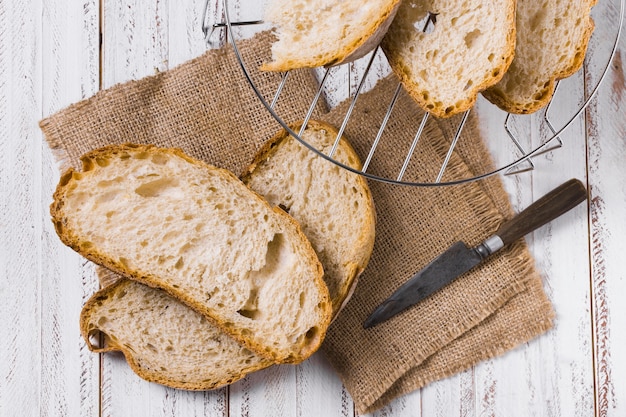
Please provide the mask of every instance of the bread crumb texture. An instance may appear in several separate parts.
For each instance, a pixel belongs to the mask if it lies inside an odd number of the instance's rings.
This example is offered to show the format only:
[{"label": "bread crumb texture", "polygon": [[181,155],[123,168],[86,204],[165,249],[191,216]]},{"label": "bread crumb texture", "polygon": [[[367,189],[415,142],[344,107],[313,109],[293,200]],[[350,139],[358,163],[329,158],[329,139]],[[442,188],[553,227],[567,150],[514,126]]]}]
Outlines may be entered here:
[{"label": "bread crumb texture", "polygon": [[479,92],[499,81],[512,61],[515,43],[515,0],[468,0],[464,1],[448,0],[405,0],[401,4],[395,18],[382,42],[382,46],[392,68],[410,94],[423,109],[439,117],[448,117],[468,109],[473,105]]},{"label": "bread crumb texture", "polygon": [[106,147],[83,157],[83,172],[69,171],[59,184],[51,211],[57,231],[64,242],[87,257],[126,276],[166,290],[199,312],[252,350],[279,362],[299,362],[316,350],[324,336],[330,315],[330,304],[326,287],[323,283],[321,266],[310,245],[295,222],[279,210],[274,210],[261,198],[230,173],[187,157],[181,151],[147,146],[124,145]]},{"label": "bread crumb texture", "polygon": [[283,71],[297,68],[327,66],[351,61],[365,55],[377,46],[387,30],[401,0],[342,1],[332,0],[271,0],[265,9],[265,20],[273,23],[276,28],[278,39],[272,46],[272,61],[263,65],[262,70]]},{"label": "bread crumb texture", "polygon": [[590,12],[596,0],[585,0],[573,2],[558,0],[547,0],[541,1],[519,0],[517,4],[517,43],[514,59],[509,69],[500,82],[485,92],[485,97],[506,111],[519,114],[533,113],[548,104],[554,93],[556,80],[570,76],[582,66],[588,43],[594,27]]},{"label": "bread crumb texture", "polygon": [[[375,212],[371,193],[364,178],[318,156],[284,131],[278,134],[258,158],[257,162],[243,178],[245,183],[268,200],[272,204],[283,208],[300,223],[305,234],[312,244],[324,268],[324,279],[329,289],[334,311],[336,314],[348,296],[357,276],[365,269],[373,250],[375,230]],[[337,129],[327,124],[311,120],[301,135],[306,142],[325,154],[329,154],[338,136]],[[345,138],[341,138],[332,159],[356,169],[361,169],[360,160]],[[300,123],[292,126],[292,130],[300,131]]]},{"label": "bread crumb texture", "polygon": [[102,350],[89,341],[103,336],[108,348],[122,351],[133,370],[144,379],[177,388],[190,389],[214,389],[238,380],[248,373],[269,366],[272,362],[255,354],[222,332],[203,316],[162,291],[130,280],[122,280],[94,294],[85,306],[81,314],[81,329],[91,349],[98,351]]}]

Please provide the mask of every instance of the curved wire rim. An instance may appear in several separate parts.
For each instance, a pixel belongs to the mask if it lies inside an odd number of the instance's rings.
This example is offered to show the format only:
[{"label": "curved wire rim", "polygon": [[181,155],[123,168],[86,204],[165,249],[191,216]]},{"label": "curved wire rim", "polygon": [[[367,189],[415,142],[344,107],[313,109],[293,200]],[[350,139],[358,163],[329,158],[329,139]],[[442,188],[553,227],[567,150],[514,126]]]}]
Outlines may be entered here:
[{"label": "curved wire rim", "polygon": [[347,170],[374,180],[391,184],[409,186],[432,187],[463,184],[484,179],[512,168],[540,153],[548,144],[558,138],[580,115],[586,109],[597,92],[607,74],[616,53],[621,35],[625,4],[625,0],[620,0],[620,12],[618,22],[618,29],[609,59],[599,80],[584,103],[565,125],[555,132],[553,136],[519,159],[490,172],[469,178],[443,182],[422,182],[400,181],[371,174],[346,165],[321,152],[304,140],[286,124],[265,99],[257,87],[244,63],[243,58],[234,40],[234,35],[230,19],[228,0],[223,0],[226,25],[227,30],[234,52],[247,80],[262,103],[279,124],[292,136],[313,152],[327,160]]}]

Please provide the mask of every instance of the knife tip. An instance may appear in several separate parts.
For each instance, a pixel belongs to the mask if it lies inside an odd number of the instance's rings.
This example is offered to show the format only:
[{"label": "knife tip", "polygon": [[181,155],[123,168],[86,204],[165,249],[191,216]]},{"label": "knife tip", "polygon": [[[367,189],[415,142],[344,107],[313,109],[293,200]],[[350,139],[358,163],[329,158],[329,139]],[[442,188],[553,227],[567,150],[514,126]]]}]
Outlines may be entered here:
[{"label": "knife tip", "polygon": [[375,315],[372,315],[366,319],[363,324],[363,328],[366,329],[373,327],[379,323],[374,316]]}]

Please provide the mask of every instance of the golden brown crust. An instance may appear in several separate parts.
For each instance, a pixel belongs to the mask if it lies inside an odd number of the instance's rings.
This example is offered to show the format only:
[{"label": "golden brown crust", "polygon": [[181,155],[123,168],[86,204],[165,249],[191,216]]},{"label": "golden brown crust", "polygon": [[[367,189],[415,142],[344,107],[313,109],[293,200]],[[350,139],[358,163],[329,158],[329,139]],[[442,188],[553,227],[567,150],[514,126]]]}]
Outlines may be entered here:
[{"label": "golden brown crust", "polygon": [[[299,224],[280,209],[273,208],[284,220],[286,225],[290,225],[307,245],[306,249],[308,261],[316,265],[317,271],[314,281],[322,298],[321,303],[324,310],[324,316],[318,325],[319,331],[314,339],[307,339],[310,344],[301,346],[300,350],[287,356],[282,355],[278,352],[271,350],[243,335],[240,329],[225,325],[224,321],[214,316],[206,306],[196,301],[183,291],[165,283],[157,276],[147,271],[132,270],[118,260],[109,257],[99,252],[95,246],[85,244],[68,226],[67,216],[62,209],[67,191],[74,187],[73,182],[81,178],[81,174],[71,168],[63,174],[54,194],[50,210],[53,223],[61,241],[86,258],[121,275],[152,287],[161,289],[203,315],[212,323],[251,350],[278,363],[298,363],[306,359],[319,348],[331,319],[331,306],[328,290],[323,280],[323,269],[313,249],[301,230]],[[128,144],[110,145],[85,154],[81,159],[83,163],[83,173],[90,170],[101,161],[116,155],[122,155],[132,152],[144,152],[161,153],[178,156],[195,165],[214,172],[227,179],[239,182],[236,176],[229,171],[212,166],[188,156],[179,148],[159,148],[152,145]],[[256,193],[251,194],[269,208],[268,203]]]},{"label": "golden brown crust", "polygon": [[[483,96],[498,107],[507,112],[515,114],[530,114],[535,112],[546,106],[553,97],[555,90],[557,81],[569,77],[578,71],[583,65],[588,44],[595,27],[595,23],[589,15],[587,25],[582,35],[580,44],[577,46],[576,51],[569,65],[561,70],[553,73],[550,78],[546,81],[542,90],[535,93],[532,101],[522,102],[517,102],[496,85],[484,91]],[[590,13],[592,7],[596,4],[596,0],[588,1]]]},{"label": "golden brown crust", "polygon": [[81,311],[80,320],[80,331],[87,345],[90,350],[98,353],[116,351],[122,352],[131,368],[136,374],[145,380],[178,389],[193,390],[207,390],[216,389],[234,382],[244,377],[248,374],[267,367],[273,364],[273,361],[266,360],[256,365],[243,369],[238,373],[217,381],[205,381],[196,383],[170,378],[156,371],[141,367],[135,358],[131,349],[123,344],[117,344],[112,339],[108,339],[107,345],[103,347],[96,347],[91,344],[90,338],[94,330],[100,331],[97,329],[90,329],[89,322],[93,311],[99,303],[111,298],[120,291],[122,291],[130,285],[130,281],[126,279],[121,279],[95,293],[86,303]]},{"label": "golden brown crust", "polygon": [[421,87],[410,74],[407,66],[398,50],[398,47],[383,40],[381,44],[383,50],[394,73],[400,80],[406,91],[422,109],[439,118],[447,118],[463,112],[470,109],[475,103],[479,93],[499,82],[506,72],[513,61],[516,41],[516,30],[515,26],[516,6],[516,1],[514,0],[509,2],[506,18],[509,29],[506,35],[507,50],[503,55],[500,65],[493,69],[490,77],[484,78],[482,82],[474,84],[471,88],[467,99],[462,99],[458,101],[452,106],[447,106],[438,102],[436,98],[427,90]]},{"label": "golden brown crust", "polygon": [[[366,227],[361,229],[355,251],[360,256],[348,265],[351,270],[350,278],[345,281],[336,297],[332,301],[334,319],[349,299],[360,276],[367,266],[373,250],[375,235],[376,212],[372,195],[366,180],[362,175],[355,175],[356,184],[367,197],[367,212],[370,216],[366,221]],[[258,165],[272,156],[284,140],[290,137],[289,131],[282,129],[266,142],[256,155],[251,163],[240,176],[243,182],[248,184]],[[336,137],[339,133],[335,127],[325,122],[310,119],[307,124],[307,129],[328,131],[330,135]],[[342,137],[339,144],[344,150],[355,162],[353,168],[360,170],[362,166],[358,155],[346,138]],[[289,125],[291,131],[298,132],[302,126],[303,120]]]},{"label": "golden brown crust", "polygon": [[357,39],[334,53],[316,57],[311,55],[308,60],[290,60],[278,62],[271,62],[263,63],[260,68],[263,71],[276,71],[280,72],[300,68],[314,68],[323,66],[328,67],[351,62],[366,55],[380,43],[392,21],[402,0],[395,0],[388,4],[386,8],[382,10],[378,18],[366,23],[363,29],[363,34]]}]

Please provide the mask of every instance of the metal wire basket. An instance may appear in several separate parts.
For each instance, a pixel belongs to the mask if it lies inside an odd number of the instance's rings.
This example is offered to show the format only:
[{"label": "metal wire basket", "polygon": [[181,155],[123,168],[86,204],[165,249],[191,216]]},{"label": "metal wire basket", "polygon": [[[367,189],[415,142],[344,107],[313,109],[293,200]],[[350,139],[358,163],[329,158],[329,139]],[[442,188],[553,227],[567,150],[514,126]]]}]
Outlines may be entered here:
[{"label": "metal wire basket", "polygon": [[[438,175],[433,178],[406,178],[406,172],[416,147],[424,133],[424,127],[431,116],[428,112],[415,122],[415,134],[402,163],[393,174],[371,172],[372,161],[377,157],[376,151],[402,88],[399,83],[385,113],[371,116],[380,118],[380,128],[377,134],[371,138],[359,138],[369,141],[369,151],[364,158],[362,169],[356,170],[334,159],[335,150],[352,114],[359,96],[378,80],[391,71],[382,52],[379,48],[357,61],[335,67],[315,69],[319,82],[317,94],[312,98],[308,113],[301,116],[305,123],[299,132],[294,132],[276,110],[282,89],[289,80],[289,72],[283,74],[272,98],[268,99],[260,92],[248,64],[244,60],[237,46],[238,41],[259,31],[270,29],[270,25],[262,20],[263,3],[253,0],[228,1],[212,1],[206,0],[202,28],[208,45],[230,41],[240,63],[244,77],[254,90],[262,104],[287,131],[313,152],[345,169],[352,171],[371,179],[390,183],[414,186],[435,186],[450,185],[474,181],[496,174],[510,175],[535,169],[534,157],[559,148],[563,145],[562,135],[585,110],[595,97],[610,68],[620,38],[626,0],[601,0],[592,10],[592,16],[602,14],[615,19],[614,23],[595,27],[585,61],[594,65],[584,65],[589,73],[585,74],[585,96],[581,98],[578,105],[565,120],[556,122],[551,115],[553,108],[568,99],[558,84],[551,101],[540,113],[546,134],[537,146],[527,150],[514,126],[518,120],[538,116],[505,114],[501,109],[504,119],[501,133],[490,140],[501,141],[505,138],[510,141],[511,157],[492,171],[474,174],[470,177],[456,178],[444,177],[451,156],[460,139],[471,109],[459,116],[455,136],[449,139],[449,148],[441,163]],[[346,88],[344,95],[351,101],[339,129],[339,133],[330,151],[321,151],[302,139],[301,134],[319,100],[325,99],[330,106],[336,104],[337,88]],[[349,66],[348,74],[358,74],[355,79],[329,83],[344,66]],[[423,30],[427,29],[430,21],[426,19]]]}]

